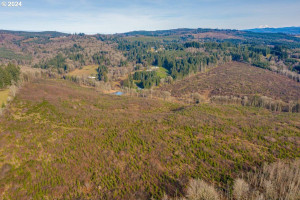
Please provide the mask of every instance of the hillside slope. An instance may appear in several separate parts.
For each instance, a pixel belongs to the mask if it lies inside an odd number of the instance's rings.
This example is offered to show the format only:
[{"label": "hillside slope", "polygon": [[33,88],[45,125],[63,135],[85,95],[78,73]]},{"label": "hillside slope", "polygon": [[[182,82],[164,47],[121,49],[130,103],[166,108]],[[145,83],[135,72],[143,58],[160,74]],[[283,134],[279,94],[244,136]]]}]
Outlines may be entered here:
[{"label": "hillside slope", "polygon": [[56,80],[40,80],[25,86],[11,104],[7,112],[0,119],[0,197],[11,199],[147,199],[151,197],[160,198],[165,193],[171,196],[184,194],[187,182],[191,177],[203,179],[225,189],[232,185],[233,178],[240,172],[255,167],[266,161],[299,157],[300,114],[270,112],[269,110],[248,107],[204,104],[192,106],[155,100],[122,96],[102,95],[89,88],[82,88],[69,82]]},{"label": "hillside slope", "polygon": [[280,99],[287,102],[291,100],[296,101],[300,99],[300,83],[294,81],[286,77],[267,70],[262,69],[246,64],[238,62],[232,62],[214,68],[206,72],[195,75],[176,82],[171,85],[166,85],[160,88],[160,90],[171,92],[172,96],[177,97],[181,97],[188,96],[193,93],[198,93],[208,95],[209,97],[218,95],[225,96],[247,96],[256,95],[267,96],[276,99]]}]

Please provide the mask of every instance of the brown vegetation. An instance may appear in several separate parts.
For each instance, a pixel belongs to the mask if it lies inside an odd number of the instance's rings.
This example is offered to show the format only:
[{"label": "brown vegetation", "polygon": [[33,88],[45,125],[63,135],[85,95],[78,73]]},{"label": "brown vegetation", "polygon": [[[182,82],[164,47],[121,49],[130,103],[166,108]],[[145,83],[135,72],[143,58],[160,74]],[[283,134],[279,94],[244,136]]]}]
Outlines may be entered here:
[{"label": "brown vegetation", "polygon": [[299,113],[276,113],[266,110],[242,106],[203,104],[188,106],[184,104],[141,98],[100,94],[89,88],[83,88],[66,80],[36,80],[21,88],[7,111],[0,119],[0,167],[1,171],[0,190],[2,198],[15,199],[120,199],[160,199],[165,192],[168,196],[184,195],[188,180],[193,177],[212,182],[217,186],[226,190],[228,185],[233,184],[233,179],[239,174],[260,165],[264,161],[297,157],[299,153]]},{"label": "brown vegetation", "polygon": [[300,83],[293,81],[288,78],[278,74],[242,63],[233,62],[231,63],[225,64],[212,69],[205,73],[201,73],[185,79],[175,82],[174,84],[161,86],[160,90],[166,91],[170,91],[174,98],[189,100],[194,92],[204,96],[208,93],[207,97],[217,101],[218,99],[224,102],[229,101],[233,102],[235,98],[240,98],[235,101],[241,101],[246,98],[250,101],[255,96],[261,96],[261,99],[266,100],[265,103],[269,97],[273,102],[283,100],[286,104],[292,101],[297,102],[300,98]]},{"label": "brown vegetation", "polygon": [[[239,178],[235,179],[231,194],[228,190],[226,194],[222,192],[215,189],[215,187],[207,183],[202,180],[192,178],[187,188],[186,197],[178,199],[185,200],[217,200],[217,199],[246,200],[296,200],[300,199],[300,160],[297,159],[290,163],[285,163],[281,161],[269,164],[264,163],[263,167],[248,173],[245,178]],[[173,199],[166,195],[163,198],[163,200]]]},{"label": "brown vegetation", "polygon": [[[29,59],[16,59],[18,58],[4,59],[6,58],[1,59],[1,63],[6,63],[11,62],[22,65],[27,65],[34,66],[35,64],[39,64],[52,58],[59,54],[66,56],[71,53],[78,53],[82,54],[85,58],[85,65],[94,64],[91,56],[102,51],[106,53],[106,57],[111,63],[106,63],[109,67],[118,66],[121,60],[126,60],[126,59],[121,52],[115,50],[114,45],[101,41],[97,39],[93,36],[87,36],[81,37],[72,35],[64,37],[61,37],[49,40],[44,39],[41,41],[34,42],[39,38],[30,38],[29,40],[22,36],[18,36],[11,34],[6,34],[0,33],[0,48],[4,48],[9,51],[13,51],[16,55],[20,55]],[[71,71],[82,66],[82,63],[68,59],[67,58],[66,62],[70,71]],[[73,50],[74,45],[80,46],[80,50]]]}]

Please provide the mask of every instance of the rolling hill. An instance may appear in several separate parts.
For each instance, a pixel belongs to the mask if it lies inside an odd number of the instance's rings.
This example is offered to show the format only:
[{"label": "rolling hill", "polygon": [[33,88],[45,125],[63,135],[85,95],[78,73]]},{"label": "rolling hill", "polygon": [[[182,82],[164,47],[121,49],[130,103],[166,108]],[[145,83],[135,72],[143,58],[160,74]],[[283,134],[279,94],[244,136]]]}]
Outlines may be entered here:
[{"label": "rolling hill", "polygon": [[[197,41],[214,41],[221,42],[219,41],[240,42],[242,43],[245,42],[256,44],[265,44],[272,45],[276,44],[289,45],[293,45],[292,42],[299,43],[300,39],[290,34],[286,34],[280,31],[276,33],[274,32],[264,32],[263,30],[259,31],[260,30],[254,31],[257,29],[251,30],[242,30],[220,29],[203,29],[205,28],[191,29],[184,28],[180,29],[163,30],[151,31],[134,31],[120,34],[116,34],[117,36],[128,37],[153,37],[151,38],[163,37],[168,38],[172,40],[179,41],[186,41],[190,40]],[[298,28],[290,29],[290,32],[298,33]],[[295,47],[299,47],[299,45],[295,44]]]},{"label": "rolling hill", "polygon": [[70,34],[54,31],[48,31],[38,32],[24,31],[20,31],[4,30],[0,30],[0,34],[9,34],[21,36],[28,37],[59,37],[66,36],[70,35]]},{"label": "rolling hill", "polygon": [[296,101],[300,99],[300,84],[288,78],[270,71],[251,66],[240,62],[232,62],[213,68],[207,72],[195,75],[176,82],[170,85],[166,85],[160,88],[160,90],[171,92],[172,96],[179,97],[189,96],[193,93],[200,93],[209,97],[216,96],[239,96],[237,97],[258,95],[270,97],[274,99],[280,99],[286,102],[292,101]]}]

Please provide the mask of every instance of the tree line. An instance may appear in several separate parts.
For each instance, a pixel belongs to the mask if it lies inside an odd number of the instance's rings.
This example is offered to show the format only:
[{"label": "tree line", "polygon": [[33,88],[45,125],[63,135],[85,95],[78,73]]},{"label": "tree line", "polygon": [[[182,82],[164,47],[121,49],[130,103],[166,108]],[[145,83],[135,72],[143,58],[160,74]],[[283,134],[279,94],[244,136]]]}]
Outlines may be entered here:
[{"label": "tree line", "polygon": [[20,77],[20,68],[17,66],[13,64],[10,63],[6,65],[0,65],[0,89],[6,88],[7,87],[17,82],[19,82],[18,81]]}]

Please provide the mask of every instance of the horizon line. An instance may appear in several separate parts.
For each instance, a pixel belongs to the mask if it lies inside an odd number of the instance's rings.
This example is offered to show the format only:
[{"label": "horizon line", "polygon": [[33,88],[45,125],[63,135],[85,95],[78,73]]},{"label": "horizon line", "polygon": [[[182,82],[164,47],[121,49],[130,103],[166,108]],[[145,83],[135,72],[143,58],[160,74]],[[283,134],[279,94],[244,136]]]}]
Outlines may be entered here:
[{"label": "horizon line", "polygon": [[72,32],[74,33],[60,31],[54,30],[30,30],[4,29],[0,29],[0,31],[6,31],[25,32],[41,33],[45,32],[54,32],[68,34],[78,34],[83,33],[86,35],[95,35],[99,34],[104,35],[110,35],[123,34],[135,32],[143,32],[141,31],[147,32],[151,32],[162,31],[186,29],[193,30],[201,29],[216,30],[222,30],[241,31],[246,31],[258,29],[273,29],[292,28],[300,28],[300,26],[286,26],[284,27],[267,27],[261,28],[257,27],[255,28],[239,29],[221,28],[199,28],[201,27],[195,28],[177,28],[165,29],[147,30],[133,30],[125,32],[106,33],[94,32]]}]

